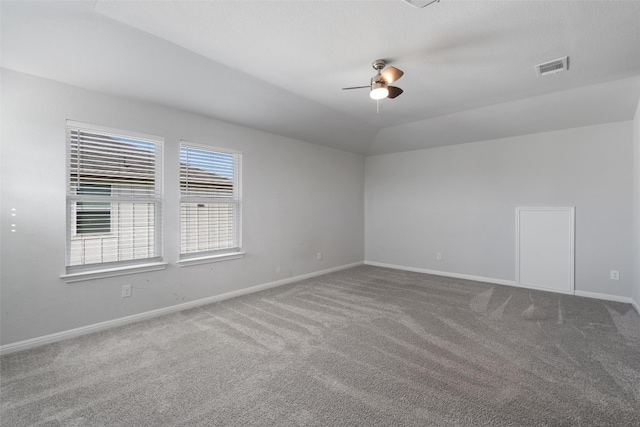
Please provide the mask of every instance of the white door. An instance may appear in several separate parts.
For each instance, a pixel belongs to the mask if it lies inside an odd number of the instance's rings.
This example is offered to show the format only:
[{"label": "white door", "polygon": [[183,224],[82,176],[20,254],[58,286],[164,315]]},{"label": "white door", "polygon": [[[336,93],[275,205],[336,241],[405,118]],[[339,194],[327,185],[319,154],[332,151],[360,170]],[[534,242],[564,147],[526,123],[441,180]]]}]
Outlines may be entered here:
[{"label": "white door", "polygon": [[518,207],[516,211],[516,284],[519,286],[563,293],[574,294],[574,207],[538,207],[530,208]]}]

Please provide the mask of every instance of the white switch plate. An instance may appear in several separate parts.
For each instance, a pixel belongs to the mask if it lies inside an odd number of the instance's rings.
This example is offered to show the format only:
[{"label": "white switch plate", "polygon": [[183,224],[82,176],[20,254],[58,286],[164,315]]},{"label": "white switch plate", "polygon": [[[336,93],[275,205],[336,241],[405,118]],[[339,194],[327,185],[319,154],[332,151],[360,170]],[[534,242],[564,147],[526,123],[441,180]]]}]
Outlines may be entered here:
[{"label": "white switch plate", "polygon": [[619,280],[619,271],[615,270],[611,270],[610,273],[610,279],[613,280]]}]

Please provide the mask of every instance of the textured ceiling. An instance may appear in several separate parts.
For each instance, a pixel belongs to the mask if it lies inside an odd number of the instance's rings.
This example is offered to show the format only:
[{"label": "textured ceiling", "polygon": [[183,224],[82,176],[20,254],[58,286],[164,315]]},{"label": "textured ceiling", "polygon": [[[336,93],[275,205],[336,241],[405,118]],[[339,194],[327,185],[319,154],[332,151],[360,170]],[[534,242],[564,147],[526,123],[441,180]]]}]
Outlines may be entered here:
[{"label": "textured ceiling", "polygon": [[[153,101],[286,136],[364,154],[378,154],[510,136],[532,132],[631,119],[640,94],[640,1],[443,1],[419,10],[398,0],[376,1],[125,1],[96,1],[84,2],[2,2],[2,63],[4,67],[114,94]],[[406,73],[396,84],[406,91],[399,98],[383,101],[379,115],[366,90],[341,91],[344,86],[366,85],[374,72],[370,62],[381,57]],[[570,71],[540,78],[536,76],[534,65],[569,55]]]}]

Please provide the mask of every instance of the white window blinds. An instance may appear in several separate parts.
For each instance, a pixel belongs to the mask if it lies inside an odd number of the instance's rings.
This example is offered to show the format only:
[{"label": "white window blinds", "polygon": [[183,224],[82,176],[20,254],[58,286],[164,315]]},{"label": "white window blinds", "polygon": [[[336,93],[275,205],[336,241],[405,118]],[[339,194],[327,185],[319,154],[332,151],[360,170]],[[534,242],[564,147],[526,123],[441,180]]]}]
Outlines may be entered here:
[{"label": "white window blinds", "polygon": [[68,190],[67,194],[68,222],[67,267],[90,265],[128,262],[161,257],[162,140],[126,135],[117,131],[111,131],[68,121],[67,126],[68,154]]},{"label": "white window blinds", "polygon": [[238,152],[190,143],[182,141],[180,147],[181,229],[181,257],[197,254],[239,252],[241,245],[240,219],[241,213],[240,173],[241,161],[241,154]]}]

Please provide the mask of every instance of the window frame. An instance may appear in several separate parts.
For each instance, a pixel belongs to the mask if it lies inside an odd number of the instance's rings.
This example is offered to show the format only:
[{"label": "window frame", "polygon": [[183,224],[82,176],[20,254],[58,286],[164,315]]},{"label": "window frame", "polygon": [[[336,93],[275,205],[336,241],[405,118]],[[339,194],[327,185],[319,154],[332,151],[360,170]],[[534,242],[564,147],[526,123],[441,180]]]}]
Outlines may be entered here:
[{"label": "window frame", "polygon": [[[179,219],[180,223],[179,232],[179,256],[178,265],[183,266],[236,259],[244,257],[242,242],[242,213],[243,209],[242,192],[242,152],[238,150],[205,144],[197,143],[181,139],[178,145],[179,170]],[[233,227],[237,244],[232,247],[220,249],[211,249],[183,252],[183,206],[187,203],[205,204],[230,203],[235,204]],[[233,156],[234,172],[233,181],[233,198],[220,198],[201,196],[192,196],[183,194],[182,187],[182,148],[200,150],[212,153],[219,153]]]},{"label": "window frame", "polygon": [[[164,169],[164,138],[153,135],[67,120],[65,128],[66,160],[65,174],[66,198],[66,239],[65,273],[60,277],[68,282],[93,279],[131,273],[141,271],[151,271],[165,268],[167,263],[163,262],[163,215],[164,193],[163,183]],[[113,138],[120,138],[154,144],[153,195],[145,195],[122,196],[121,194],[114,194],[113,184],[111,186],[110,195],[99,200],[100,203],[109,203],[110,217],[110,233],[96,233],[78,234],[76,225],[78,211],[76,206],[78,202],[97,202],[95,195],[84,195],[72,190],[72,131],[83,131],[95,134],[100,134]],[[148,257],[114,261],[72,264],[72,240],[80,236],[107,236],[114,233],[113,215],[113,203],[145,203],[153,206],[153,246],[148,245],[153,251],[153,255]]]}]

